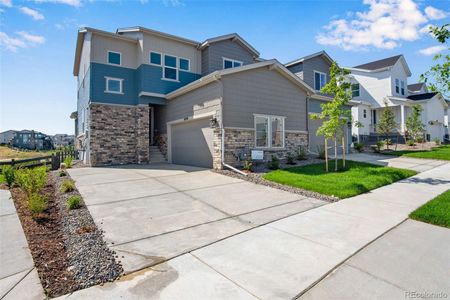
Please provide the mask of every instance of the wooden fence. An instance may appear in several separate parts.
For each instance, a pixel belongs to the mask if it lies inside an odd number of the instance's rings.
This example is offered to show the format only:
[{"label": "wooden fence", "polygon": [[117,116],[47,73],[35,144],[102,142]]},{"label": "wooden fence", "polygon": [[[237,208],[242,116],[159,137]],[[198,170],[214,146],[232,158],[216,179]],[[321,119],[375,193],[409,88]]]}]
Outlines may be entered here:
[{"label": "wooden fence", "polygon": [[0,162],[0,167],[5,165],[9,165],[15,167],[25,167],[27,168],[39,166],[46,165],[50,166],[52,170],[57,170],[62,162],[70,155],[73,159],[78,159],[78,151],[68,150],[70,151],[59,151],[47,156],[43,156],[39,157],[24,159],[17,160],[13,159],[9,161],[4,161]]}]

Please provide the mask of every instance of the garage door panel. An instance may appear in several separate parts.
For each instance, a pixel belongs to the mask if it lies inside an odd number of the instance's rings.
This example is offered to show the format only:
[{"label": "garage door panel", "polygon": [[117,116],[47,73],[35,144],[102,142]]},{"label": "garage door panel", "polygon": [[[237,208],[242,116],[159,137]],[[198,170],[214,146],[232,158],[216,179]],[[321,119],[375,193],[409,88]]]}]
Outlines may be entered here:
[{"label": "garage door panel", "polygon": [[172,126],[171,142],[172,158],[172,163],[211,168],[213,160],[213,130],[209,126],[209,118],[198,120],[185,122]]}]

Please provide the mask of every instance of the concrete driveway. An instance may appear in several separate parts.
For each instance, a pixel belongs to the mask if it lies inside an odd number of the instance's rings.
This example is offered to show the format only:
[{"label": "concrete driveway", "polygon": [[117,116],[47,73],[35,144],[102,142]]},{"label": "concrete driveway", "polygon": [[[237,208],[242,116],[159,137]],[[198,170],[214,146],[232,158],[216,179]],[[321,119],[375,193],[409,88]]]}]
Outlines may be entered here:
[{"label": "concrete driveway", "polygon": [[215,173],[209,170],[193,167],[168,164],[152,164],[150,165],[134,165],[115,167],[70,169],[69,172],[89,209],[95,222],[104,232],[107,243],[117,253],[126,273],[132,272],[161,262],[258,226],[325,204],[326,202],[251,183]]}]

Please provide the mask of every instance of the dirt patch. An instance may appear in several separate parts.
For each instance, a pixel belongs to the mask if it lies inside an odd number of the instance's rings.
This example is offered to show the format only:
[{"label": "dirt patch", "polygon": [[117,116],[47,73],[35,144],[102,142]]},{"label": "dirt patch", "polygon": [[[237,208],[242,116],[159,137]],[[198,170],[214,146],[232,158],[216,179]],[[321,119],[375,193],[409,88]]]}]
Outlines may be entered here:
[{"label": "dirt patch", "polygon": [[109,249],[103,239],[102,233],[96,226],[87,208],[82,201],[79,208],[71,210],[67,208],[66,200],[71,196],[79,194],[77,190],[67,193],[61,193],[60,188],[63,181],[70,179],[70,175],[59,177],[60,171],[53,171],[48,173],[48,184],[41,192],[48,198],[48,206],[45,211],[33,217],[28,207],[25,193],[18,186],[10,189],[23,228],[27,239],[30,250],[44,290],[49,297],[55,297],[76,291],[80,289],[114,280],[123,272],[122,267],[114,258],[115,253]]}]

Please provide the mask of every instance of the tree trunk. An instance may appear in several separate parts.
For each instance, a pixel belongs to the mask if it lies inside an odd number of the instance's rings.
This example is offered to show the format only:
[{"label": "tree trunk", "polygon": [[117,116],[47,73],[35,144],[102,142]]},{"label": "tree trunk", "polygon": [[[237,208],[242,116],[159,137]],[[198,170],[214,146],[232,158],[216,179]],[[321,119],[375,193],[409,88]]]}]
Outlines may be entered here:
[{"label": "tree trunk", "polygon": [[328,152],[327,139],[325,138],[324,144],[325,156],[326,168],[326,172],[330,171],[329,170],[328,165]]},{"label": "tree trunk", "polygon": [[344,170],[345,168],[346,162],[345,164],[346,159],[345,155],[346,155],[345,137],[342,137],[342,141],[343,155],[342,153],[343,161],[343,166]]},{"label": "tree trunk", "polygon": [[339,171],[338,170],[338,164],[337,149],[337,136],[335,136],[334,140],[334,144],[335,160],[335,172]]}]

